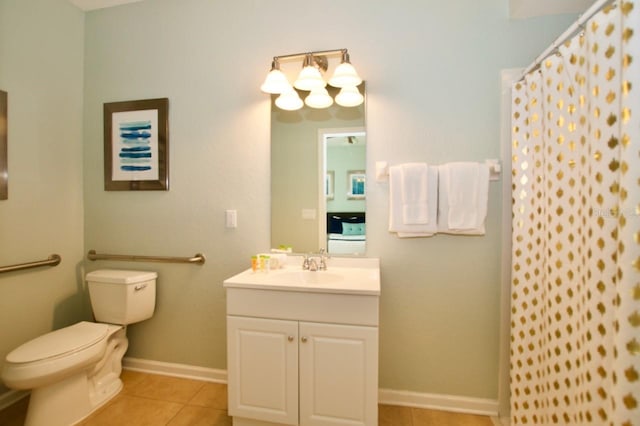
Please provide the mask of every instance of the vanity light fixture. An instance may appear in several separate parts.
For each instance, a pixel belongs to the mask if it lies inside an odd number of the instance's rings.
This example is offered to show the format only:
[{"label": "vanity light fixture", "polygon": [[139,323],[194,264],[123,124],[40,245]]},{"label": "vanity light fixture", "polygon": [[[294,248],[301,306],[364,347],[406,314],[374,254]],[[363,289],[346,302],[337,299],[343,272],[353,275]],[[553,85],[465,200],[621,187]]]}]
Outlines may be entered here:
[{"label": "vanity light fixture", "polygon": [[274,58],[271,69],[264,82],[261,87],[261,90],[266,93],[275,94],[279,94],[285,91],[290,85],[284,73],[280,70],[280,66],[277,58]]},{"label": "vanity light fixture", "polygon": [[293,111],[302,108],[303,102],[294,88],[289,85],[275,100],[275,104],[281,109],[289,111]]},{"label": "vanity light fixture", "polygon": [[[303,67],[294,83],[294,87],[300,90],[307,91],[311,91],[315,89],[324,88],[327,84],[322,77],[319,66],[314,61],[312,54],[306,54],[303,64]],[[324,69],[326,72],[326,67]]]},{"label": "vanity light fixture", "polygon": [[333,75],[329,81],[329,85],[340,88],[350,86],[355,87],[362,83],[362,79],[360,78],[352,64],[351,64],[348,52],[345,49],[342,53],[342,57],[340,65],[335,70]]},{"label": "vanity light fixture", "polygon": [[305,99],[304,103],[310,107],[319,109],[326,108],[332,105],[334,101],[329,94],[325,87],[322,87],[311,90],[309,94]]},{"label": "vanity light fixture", "polygon": [[[362,80],[351,63],[347,49],[318,51],[278,56],[274,57],[270,71],[261,87],[262,92],[279,95],[274,103],[280,108],[287,110],[297,110],[305,104],[313,108],[326,108],[332,105],[334,101],[329,94],[326,88],[327,83],[322,74],[328,70],[328,56],[341,56],[341,62],[336,68],[332,77],[328,80],[328,84],[341,89],[335,100],[337,104],[346,107],[354,107],[363,103],[364,99],[357,86],[361,84]],[[302,68],[293,85],[290,84],[285,75],[280,69],[280,61],[299,59],[303,58]],[[299,90],[311,92],[305,97],[304,104],[294,87]]]}]

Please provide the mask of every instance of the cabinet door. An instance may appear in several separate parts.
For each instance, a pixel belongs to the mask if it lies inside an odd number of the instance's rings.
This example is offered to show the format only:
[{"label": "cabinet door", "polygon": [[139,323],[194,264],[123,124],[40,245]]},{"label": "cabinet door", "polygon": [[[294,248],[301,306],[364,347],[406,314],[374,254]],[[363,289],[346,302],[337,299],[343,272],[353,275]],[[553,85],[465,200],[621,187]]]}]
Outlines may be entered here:
[{"label": "cabinet door", "polygon": [[372,426],[377,425],[378,361],[378,329],[374,327],[353,326],[300,322],[300,424],[305,426],[309,425],[363,425]]},{"label": "cabinet door", "polygon": [[228,410],[230,415],[286,424],[298,424],[298,322],[227,316],[228,364]]}]

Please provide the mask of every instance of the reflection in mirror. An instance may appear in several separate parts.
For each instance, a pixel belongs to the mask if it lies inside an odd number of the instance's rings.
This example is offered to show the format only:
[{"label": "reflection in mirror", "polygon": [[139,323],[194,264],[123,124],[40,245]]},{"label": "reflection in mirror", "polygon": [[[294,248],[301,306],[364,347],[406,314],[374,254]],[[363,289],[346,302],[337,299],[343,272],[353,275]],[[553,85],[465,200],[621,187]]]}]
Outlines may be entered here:
[{"label": "reflection in mirror", "polygon": [[[320,235],[326,235],[327,240],[326,245],[327,251],[331,254],[364,254],[366,239],[365,206],[366,175],[365,171],[366,163],[366,135],[363,127],[351,129],[323,129],[319,131],[321,147],[324,161],[321,166],[326,176],[324,190],[325,196],[325,203],[319,203],[319,210],[321,218],[326,216],[326,221],[320,221]],[[326,207],[325,211],[321,208]]]},{"label": "reflection in mirror", "polygon": [[[271,126],[271,247],[290,246],[294,252],[316,252],[322,247],[334,254],[364,254],[366,230],[365,225],[366,157],[365,104],[348,109],[335,104],[326,109],[313,109],[306,107],[296,111],[284,111],[274,106],[272,95]],[[327,85],[330,95],[335,96],[338,90]],[[364,82],[359,87],[360,93],[365,93]],[[300,92],[303,99],[307,92]]]}]

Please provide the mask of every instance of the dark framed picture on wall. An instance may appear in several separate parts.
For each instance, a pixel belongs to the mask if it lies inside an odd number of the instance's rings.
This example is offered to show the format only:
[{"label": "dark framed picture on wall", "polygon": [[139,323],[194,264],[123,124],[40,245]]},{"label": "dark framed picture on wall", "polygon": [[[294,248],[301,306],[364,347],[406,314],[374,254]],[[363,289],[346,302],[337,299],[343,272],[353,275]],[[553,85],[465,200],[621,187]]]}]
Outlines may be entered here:
[{"label": "dark framed picture on wall", "polygon": [[109,191],[132,190],[169,190],[169,165],[168,98],[104,103],[104,168],[105,190]]},{"label": "dark framed picture on wall", "polygon": [[8,118],[8,97],[7,92],[0,90],[0,200],[8,200]]}]

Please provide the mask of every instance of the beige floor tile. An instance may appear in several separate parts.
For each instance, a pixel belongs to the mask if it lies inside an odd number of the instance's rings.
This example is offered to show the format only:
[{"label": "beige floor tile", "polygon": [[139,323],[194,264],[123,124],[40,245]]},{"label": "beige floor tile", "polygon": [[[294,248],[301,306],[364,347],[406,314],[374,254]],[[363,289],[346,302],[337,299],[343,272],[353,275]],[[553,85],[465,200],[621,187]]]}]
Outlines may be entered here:
[{"label": "beige floor tile", "polygon": [[123,369],[120,376],[121,379],[125,388],[132,386],[138,383],[150,374],[141,372]]},{"label": "beige floor tile", "polygon": [[188,405],[195,405],[197,406],[214,408],[220,410],[227,410],[227,385],[218,383],[206,383],[188,403]]},{"label": "beige floor tile", "polygon": [[380,404],[378,407],[378,426],[412,426],[412,415],[411,408],[398,406]]},{"label": "beige floor tile", "polygon": [[101,410],[95,413],[79,424],[82,426],[105,426],[124,425],[151,426],[166,425],[181,409],[184,405],[177,403],[150,399],[127,395],[119,395]]},{"label": "beige floor tile", "polygon": [[228,416],[226,411],[214,409],[215,408],[194,406],[189,405],[183,407],[180,411],[166,426],[231,426],[232,422],[231,417]]},{"label": "beige floor tile", "polygon": [[[196,426],[231,425],[231,420],[227,412],[227,386],[222,384],[142,373],[128,370],[124,370],[121,377],[125,386],[121,393],[80,424],[84,426],[109,426],[120,425],[143,426]],[[471,415],[380,404],[378,410],[380,426],[492,426],[492,422],[488,416]],[[28,397],[11,406],[0,411],[0,426],[23,426],[28,402]]]},{"label": "beige floor tile", "polygon": [[131,383],[122,390],[124,394],[160,400],[176,402],[185,404],[198,393],[199,390],[204,386],[205,382],[201,381],[174,377],[151,374],[145,374],[145,377]]},{"label": "beige floor tile", "polygon": [[435,410],[428,410],[413,408],[412,410],[413,426],[492,426],[493,424],[489,417],[485,416],[450,412]]}]

